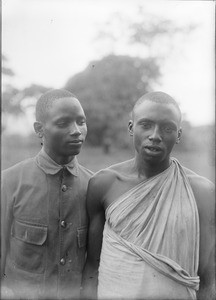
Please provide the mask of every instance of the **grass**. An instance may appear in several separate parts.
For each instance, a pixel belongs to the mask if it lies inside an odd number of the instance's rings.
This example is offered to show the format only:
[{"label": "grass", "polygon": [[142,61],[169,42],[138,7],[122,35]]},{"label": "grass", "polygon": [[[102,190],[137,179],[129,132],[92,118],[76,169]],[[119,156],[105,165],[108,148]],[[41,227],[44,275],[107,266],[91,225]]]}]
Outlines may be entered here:
[{"label": "grass", "polygon": [[[109,154],[105,154],[102,148],[98,147],[90,147],[85,144],[82,150],[78,157],[79,162],[86,167],[95,172],[116,163],[129,159],[133,157],[133,151],[126,149],[117,149],[113,148]],[[33,140],[30,144],[28,139],[21,139],[17,137],[2,137],[2,157],[1,164],[3,170],[17,163],[24,159],[34,156],[40,149],[40,144],[38,140]],[[176,157],[184,166],[192,170],[202,176],[204,176],[214,182],[215,178],[215,169],[213,159],[210,159],[209,155],[207,151],[192,151],[182,152],[174,151],[172,156]]]}]

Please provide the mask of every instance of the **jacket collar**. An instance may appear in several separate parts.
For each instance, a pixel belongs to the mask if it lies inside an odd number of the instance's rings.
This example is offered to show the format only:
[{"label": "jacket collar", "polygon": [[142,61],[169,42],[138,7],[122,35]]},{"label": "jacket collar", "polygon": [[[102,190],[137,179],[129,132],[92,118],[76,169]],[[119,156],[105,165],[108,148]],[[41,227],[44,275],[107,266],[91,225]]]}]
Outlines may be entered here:
[{"label": "jacket collar", "polygon": [[36,158],[36,162],[39,168],[41,168],[46,174],[50,174],[53,175],[59,172],[64,166],[72,175],[77,176],[78,176],[78,163],[76,157],[70,162],[68,164],[64,165],[60,165],[55,162],[44,150],[43,147],[40,152],[37,154]]}]

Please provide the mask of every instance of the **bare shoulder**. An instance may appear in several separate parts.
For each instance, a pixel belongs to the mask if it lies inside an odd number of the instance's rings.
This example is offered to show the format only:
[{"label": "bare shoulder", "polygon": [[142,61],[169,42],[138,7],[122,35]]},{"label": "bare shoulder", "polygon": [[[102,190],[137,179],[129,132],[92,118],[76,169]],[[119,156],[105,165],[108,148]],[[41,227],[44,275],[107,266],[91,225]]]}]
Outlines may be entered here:
[{"label": "bare shoulder", "polygon": [[129,159],[131,160],[128,160],[112,165],[108,168],[107,169],[111,170],[120,174],[124,174],[128,172],[128,169],[130,169],[132,164],[134,163],[134,159]]},{"label": "bare shoulder", "polygon": [[102,184],[103,185],[108,186],[112,184],[115,180],[120,178],[121,177],[126,174],[128,169],[131,164],[132,160],[128,160],[126,161],[112,165],[108,167],[97,172],[90,180],[91,185],[97,186]]},{"label": "bare shoulder", "polygon": [[116,175],[114,171],[111,169],[107,168],[99,171],[93,175],[89,182],[89,185],[96,188],[99,186],[104,185],[108,185],[112,183],[115,179]]},{"label": "bare shoulder", "polygon": [[130,165],[130,161],[124,161],[124,162],[112,165],[109,167],[101,170],[97,172],[97,173],[93,175],[89,182],[88,194],[89,196],[90,194],[91,198],[99,199],[103,202],[103,200],[108,191],[112,188],[113,184],[118,180],[122,180],[121,179],[127,172],[128,166]]},{"label": "bare shoulder", "polygon": [[215,207],[215,185],[209,180],[208,179],[197,174],[191,170],[184,167],[184,170],[187,176],[194,194],[197,205],[200,215],[204,215],[208,216],[214,213]]},{"label": "bare shoulder", "polygon": [[197,189],[198,192],[214,191],[215,185],[208,179],[204,177],[199,175],[191,170],[184,167],[183,168],[188,178],[192,188],[195,193]]}]

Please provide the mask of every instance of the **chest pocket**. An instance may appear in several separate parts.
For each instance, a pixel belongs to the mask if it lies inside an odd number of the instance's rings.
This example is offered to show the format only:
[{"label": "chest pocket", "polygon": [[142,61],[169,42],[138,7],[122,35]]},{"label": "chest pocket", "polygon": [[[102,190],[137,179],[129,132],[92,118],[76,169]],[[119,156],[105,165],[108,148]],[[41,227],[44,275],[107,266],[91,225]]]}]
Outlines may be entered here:
[{"label": "chest pocket", "polygon": [[46,253],[46,249],[45,245],[47,238],[47,226],[38,224],[39,225],[27,223],[15,220],[12,229],[11,233],[12,237],[11,244],[11,258],[15,265],[20,268],[27,271],[34,273],[43,273],[45,265]]}]

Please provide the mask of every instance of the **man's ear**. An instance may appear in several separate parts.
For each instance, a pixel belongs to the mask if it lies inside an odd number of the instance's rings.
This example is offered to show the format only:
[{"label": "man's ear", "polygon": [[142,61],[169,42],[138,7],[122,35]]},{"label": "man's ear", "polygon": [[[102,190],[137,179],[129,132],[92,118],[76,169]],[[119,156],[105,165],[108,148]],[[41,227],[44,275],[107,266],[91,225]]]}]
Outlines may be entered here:
[{"label": "man's ear", "polygon": [[128,130],[130,134],[130,136],[133,136],[133,122],[134,121],[130,120],[128,126]]},{"label": "man's ear", "polygon": [[182,134],[182,129],[181,127],[178,131],[178,135],[177,138],[176,143],[177,145],[180,141]]},{"label": "man's ear", "polygon": [[35,132],[39,138],[43,138],[44,133],[43,130],[43,124],[40,122],[36,121],[35,123],[34,121],[34,128]]}]

